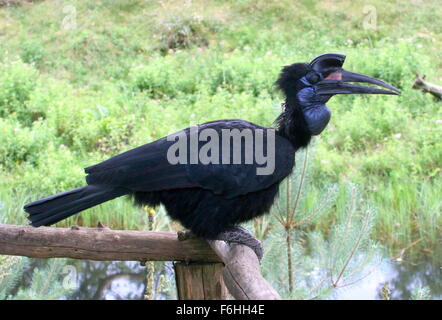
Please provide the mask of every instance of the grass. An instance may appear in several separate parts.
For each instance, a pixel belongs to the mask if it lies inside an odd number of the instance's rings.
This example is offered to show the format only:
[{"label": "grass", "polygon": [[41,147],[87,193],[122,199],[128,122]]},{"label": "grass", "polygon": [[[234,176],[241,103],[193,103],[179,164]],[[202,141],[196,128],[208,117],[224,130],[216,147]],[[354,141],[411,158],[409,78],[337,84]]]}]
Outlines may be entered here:
[{"label": "grass", "polygon": [[[224,118],[241,118],[269,126],[278,113],[283,98],[274,90],[273,83],[282,65],[300,61],[307,61],[324,52],[342,52],[347,54],[346,69],[384,79],[403,90],[401,97],[336,97],[329,104],[333,112],[331,122],[325,132],[315,140],[315,158],[312,171],[312,184],[307,192],[312,199],[329,183],[358,183],[367,201],[373,202],[377,208],[373,237],[395,252],[419,240],[411,251],[435,257],[442,226],[441,202],[442,116],[441,103],[422,93],[411,89],[415,71],[426,74],[429,81],[442,84],[442,39],[438,36],[442,31],[442,15],[438,1],[386,1],[374,0],[369,3],[377,9],[377,30],[365,30],[362,26],[364,19],[364,2],[340,1],[189,1],[184,3],[175,1],[105,0],[94,2],[70,1],[68,10],[59,1],[45,0],[0,8],[0,186],[1,218],[8,223],[26,223],[21,207],[24,202],[84,184],[82,168],[195,123]],[[92,209],[59,225],[64,227],[72,224],[95,225],[100,219],[115,228],[144,228],[146,222],[142,211],[119,199]],[[339,208],[335,207],[310,227],[325,234],[330,233],[330,225],[339,218]],[[63,28],[67,17],[76,21],[74,28]]]}]

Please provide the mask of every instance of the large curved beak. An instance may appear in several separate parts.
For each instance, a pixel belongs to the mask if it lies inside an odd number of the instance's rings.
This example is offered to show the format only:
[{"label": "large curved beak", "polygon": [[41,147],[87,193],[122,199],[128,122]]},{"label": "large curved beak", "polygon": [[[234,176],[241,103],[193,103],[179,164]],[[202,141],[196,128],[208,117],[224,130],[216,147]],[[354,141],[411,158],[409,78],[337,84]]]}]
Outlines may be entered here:
[{"label": "large curved beak", "polygon": [[[391,85],[381,80],[364,75],[355,73],[339,68],[337,70],[332,72],[325,77],[322,81],[318,82],[315,86],[317,95],[331,96],[337,94],[382,94],[399,95],[400,91]],[[368,86],[361,86],[350,83],[352,82],[373,84],[384,88],[386,89],[381,89]]]}]

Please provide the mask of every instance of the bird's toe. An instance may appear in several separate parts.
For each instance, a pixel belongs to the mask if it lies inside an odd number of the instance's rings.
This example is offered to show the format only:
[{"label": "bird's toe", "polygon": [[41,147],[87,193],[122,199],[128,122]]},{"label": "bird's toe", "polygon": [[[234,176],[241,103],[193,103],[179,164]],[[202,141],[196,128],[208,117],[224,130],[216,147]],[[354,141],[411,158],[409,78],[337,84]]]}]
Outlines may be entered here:
[{"label": "bird's toe", "polygon": [[250,247],[254,251],[260,261],[263,256],[263,249],[262,245],[260,241],[254,237],[252,233],[243,227],[236,226],[230,228],[223,232],[217,235],[216,240],[221,240],[227,242],[229,245],[233,243],[238,244],[244,245]]}]

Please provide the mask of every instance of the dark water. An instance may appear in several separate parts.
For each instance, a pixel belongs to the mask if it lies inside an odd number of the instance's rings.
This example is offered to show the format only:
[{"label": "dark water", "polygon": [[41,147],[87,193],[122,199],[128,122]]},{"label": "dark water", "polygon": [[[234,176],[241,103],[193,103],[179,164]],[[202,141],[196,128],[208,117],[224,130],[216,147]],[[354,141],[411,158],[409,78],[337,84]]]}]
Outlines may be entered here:
[{"label": "dark water", "polygon": [[[145,293],[147,280],[146,278],[147,274],[146,267],[141,266],[139,262],[125,262],[115,261],[111,262],[87,261],[69,260],[68,265],[74,267],[76,278],[73,283],[75,288],[73,293],[66,297],[68,299],[79,299],[83,300],[92,299],[118,300],[125,299],[143,299]],[[156,299],[176,299],[176,290],[173,285],[174,281],[173,263],[169,262],[165,263],[157,262],[154,265],[155,270],[154,275],[154,292],[157,292],[160,280],[160,276],[164,276],[169,284],[164,287],[168,290],[162,290],[156,295]]]},{"label": "dark water", "polygon": [[[146,282],[146,269],[137,262],[104,262],[69,260],[67,271],[72,270],[74,275],[72,283],[74,288],[73,293],[65,298],[70,299],[143,299]],[[414,287],[426,286],[431,290],[431,299],[442,299],[442,267],[423,261],[419,261],[415,263],[403,262],[399,263],[387,260],[365,278],[354,285],[336,290],[332,298],[337,299],[381,299],[380,291],[386,282],[391,294],[391,299],[410,299]],[[156,299],[176,299],[176,292],[174,286],[174,276],[172,263],[166,263],[156,262],[155,267],[155,287],[157,287],[161,274],[168,280],[170,284],[166,286],[169,290],[158,295]]]},{"label": "dark water", "polygon": [[442,267],[425,261],[419,261],[414,263],[406,262],[396,262],[385,260],[383,263],[365,278],[351,286],[337,290],[334,296],[335,299],[352,299],[356,300],[361,299],[369,300],[376,299],[381,299],[381,291],[385,283],[391,293],[391,299],[411,299],[414,288],[425,287],[429,287],[431,299],[442,300]]}]

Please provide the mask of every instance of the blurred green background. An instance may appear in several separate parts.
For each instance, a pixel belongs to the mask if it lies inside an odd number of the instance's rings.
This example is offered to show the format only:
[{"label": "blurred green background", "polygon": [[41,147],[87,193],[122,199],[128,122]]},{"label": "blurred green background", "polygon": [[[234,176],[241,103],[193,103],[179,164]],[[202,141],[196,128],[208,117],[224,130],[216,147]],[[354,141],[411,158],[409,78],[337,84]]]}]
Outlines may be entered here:
[{"label": "blurred green background", "polygon": [[[310,149],[309,182],[305,190],[305,208],[313,207],[328,186],[333,184],[339,190],[335,200],[306,225],[295,228],[297,245],[312,231],[327,239],[339,219],[346,185],[357,185],[362,203],[369,203],[377,210],[369,237],[385,248],[386,258],[398,257],[416,263],[425,260],[438,271],[441,265],[442,203],[442,102],[411,88],[416,72],[426,75],[428,81],[442,85],[442,9],[438,0],[368,1],[287,1],[220,1],[191,0],[180,1],[103,0],[98,1],[25,1],[3,0],[0,6],[0,223],[27,224],[22,207],[24,203],[85,184],[83,168],[196,123],[225,118],[240,118],[270,127],[278,114],[283,97],[272,86],[282,66],[296,62],[307,62],[321,53],[336,52],[347,54],[346,69],[382,79],[401,89],[402,96],[341,96],[331,99],[332,121]],[[117,229],[148,229],[146,211],[133,207],[128,200],[118,199],[86,211],[56,226],[95,226],[100,220]],[[257,233],[265,223],[267,232],[259,234],[264,241],[279,222],[271,215],[250,226]],[[156,218],[155,229],[178,230],[180,226],[168,220],[161,208]]]}]

